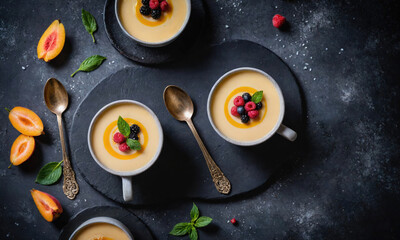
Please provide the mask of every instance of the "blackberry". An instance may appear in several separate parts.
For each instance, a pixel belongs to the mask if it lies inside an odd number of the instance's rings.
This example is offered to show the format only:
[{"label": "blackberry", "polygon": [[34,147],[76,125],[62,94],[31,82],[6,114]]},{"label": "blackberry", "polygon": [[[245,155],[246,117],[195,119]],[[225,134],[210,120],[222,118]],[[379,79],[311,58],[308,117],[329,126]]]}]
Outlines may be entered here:
[{"label": "blackberry", "polygon": [[256,104],[256,110],[260,110],[262,107],[262,102],[260,102]]},{"label": "blackberry", "polygon": [[145,16],[148,16],[151,12],[151,10],[149,6],[143,5],[140,9],[140,13]]},{"label": "blackberry", "polygon": [[242,97],[244,100],[246,104],[248,102],[251,101],[251,95],[248,93],[244,93],[242,96]]},{"label": "blackberry", "polygon": [[243,123],[247,123],[249,120],[250,119],[248,115],[247,114],[243,114],[242,116],[241,114],[241,122]]},{"label": "blackberry", "polygon": [[245,110],[243,106],[239,106],[238,108],[237,106],[237,113],[241,115],[244,114],[245,114]]},{"label": "blackberry", "polygon": [[133,134],[138,135],[140,132],[140,127],[138,125],[134,124],[130,126],[131,135],[133,132]]},{"label": "blackberry", "polygon": [[161,10],[159,9],[155,9],[151,10],[151,15],[153,19],[159,19],[161,16]]},{"label": "blackberry", "polygon": [[139,139],[137,135],[138,134],[136,134],[132,132],[131,132],[129,136],[130,139],[134,140],[138,140]]},{"label": "blackberry", "polygon": [[149,4],[150,0],[143,0],[141,1],[144,6],[149,6]]}]

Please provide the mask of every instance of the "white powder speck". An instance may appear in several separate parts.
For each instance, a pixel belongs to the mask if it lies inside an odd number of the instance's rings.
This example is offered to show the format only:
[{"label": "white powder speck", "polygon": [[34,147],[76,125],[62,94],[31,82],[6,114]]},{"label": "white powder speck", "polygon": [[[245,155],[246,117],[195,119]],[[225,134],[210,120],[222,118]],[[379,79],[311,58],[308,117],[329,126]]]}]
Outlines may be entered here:
[{"label": "white powder speck", "polygon": [[19,226],[19,223],[15,222],[15,225],[18,226]]},{"label": "white powder speck", "polygon": [[307,66],[304,66],[303,69],[306,70],[308,69]]},{"label": "white powder speck", "polygon": [[310,63],[305,63],[306,66],[310,65],[308,64]]},{"label": "white powder speck", "polygon": [[27,69],[23,66],[21,67],[22,69],[23,70]]},{"label": "white powder speck", "polygon": [[343,47],[342,49],[341,47],[340,51],[344,51]]},{"label": "white powder speck", "polygon": [[300,52],[296,51],[296,55],[299,55],[299,53]]},{"label": "white powder speck", "polygon": [[315,81],[316,79],[314,76],[313,80]]},{"label": "white powder speck", "polygon": [[225,28],[228,29],[229,27],[229,25],[225,25]]},{"label": "white powder speck", "polygon": [[326,52],[328,49],[329,48],[325,48]]}]

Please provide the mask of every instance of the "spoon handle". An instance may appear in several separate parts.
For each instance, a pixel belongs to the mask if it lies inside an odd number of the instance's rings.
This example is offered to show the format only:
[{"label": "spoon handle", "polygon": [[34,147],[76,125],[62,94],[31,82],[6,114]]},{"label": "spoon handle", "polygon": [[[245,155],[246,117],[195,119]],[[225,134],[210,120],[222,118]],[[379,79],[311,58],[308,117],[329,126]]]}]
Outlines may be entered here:
[{"label": "spoon handle", "polygon": [[193,134],[194,135],[206,161],[208,167],[214,183],[216,188],[220,193],[224,194],[228,194],[231,190],[231,186],[230,182],[225,176],[221,170],[214,161],[207,150],[200,137],[191,119],[189,119],[186,121]]},{"label": "spoon handle", "polygon": [[73,170],[66,151],[65,141],[63,129],[62,124],[62,119],[61,114],[57,114],[57,119],[62,149],[63,157],[63,176],[64,174],[63,190],[64,194],[70,199],[74,199],[78,193],[79,191],[79,187],[77,182],[75,178],[75,174]]}]

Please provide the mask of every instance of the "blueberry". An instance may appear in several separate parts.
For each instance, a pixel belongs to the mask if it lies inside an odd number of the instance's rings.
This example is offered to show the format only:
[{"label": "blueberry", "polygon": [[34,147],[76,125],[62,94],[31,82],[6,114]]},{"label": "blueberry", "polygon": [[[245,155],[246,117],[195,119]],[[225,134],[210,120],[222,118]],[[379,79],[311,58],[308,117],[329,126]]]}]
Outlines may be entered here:
[{"label": "blueberry", "polygon": [[136,134],[132,132],[131,132],[129,136],[130,139],[134,140],[138,140],[139,139],[137,135],[138,134]]},{"label": "blueberry", "polygon": [[249,120],[250,119],[248,115],[247,114],[243,114],[242,116],[241,114],[241,122],[243,123],[247,123]]},{"label": "blueberry", "polygon": [[134,124],[130,126],[131,135],[132,133],[136,135],[139,134],[140,130],[140,127],[138,125]]},{"label": "blueberry", "polygon": [[243,106],[239,106],[238,108],[237,106],[237,110],[238,114],[243,115],[241,114],[245,114],[245,108]]},{"label": "blueberry", "polygon": [[260,102],[256,104],[256,110],[260,110],[262,107],[262,102]]},{"label": "blueberry", "polygon": [[246,93],[243,94],[242,97],[246,103],[250,101],[251,101],[251,95],[250,94],[246,92]]}]

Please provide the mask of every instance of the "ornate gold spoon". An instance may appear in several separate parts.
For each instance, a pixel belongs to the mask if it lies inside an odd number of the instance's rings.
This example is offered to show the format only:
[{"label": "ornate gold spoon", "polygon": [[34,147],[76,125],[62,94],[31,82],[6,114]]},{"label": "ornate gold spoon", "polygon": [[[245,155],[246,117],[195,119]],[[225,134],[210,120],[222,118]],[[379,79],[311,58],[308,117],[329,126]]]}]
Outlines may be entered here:
[{"label": "ornate gold spoon", "polygon": [[57,119],[62,149],[63,155],[63,176],[64,174],[63,190],[64,194],[70,199],[74,199],[79,191],[79,187],[77,182],[75,178],[75,174],[73,170],[66,151],[64,135],[62,124],[62,114],[66,109],[68,105],[68,94],[64,87],[56,78],[51,78],[47,80],[44,90],[44,96],[45,102],[47,106],[50,111],[57,115]]},{"label": "ornate gold spoon", "polygon": [[170,85],[165,88],[163,96],[166,107],[170,114],[176,119],[180,121],[186,121],[194,136],[202,152],[205,159],[211,175],[215,186],[220,193],[227,194],[231,191],[231,185],[229,180],[225,176],[221,170],[214,161],[208,152],[199,135],[191,119],[194,112],[194,108],[193,103],[189,95],[185,91],[178,87]]}]

